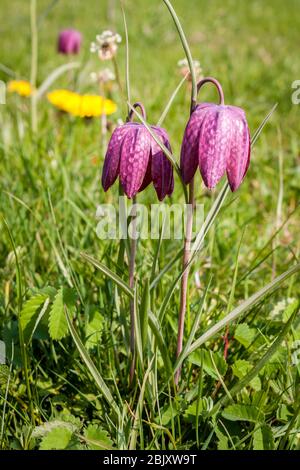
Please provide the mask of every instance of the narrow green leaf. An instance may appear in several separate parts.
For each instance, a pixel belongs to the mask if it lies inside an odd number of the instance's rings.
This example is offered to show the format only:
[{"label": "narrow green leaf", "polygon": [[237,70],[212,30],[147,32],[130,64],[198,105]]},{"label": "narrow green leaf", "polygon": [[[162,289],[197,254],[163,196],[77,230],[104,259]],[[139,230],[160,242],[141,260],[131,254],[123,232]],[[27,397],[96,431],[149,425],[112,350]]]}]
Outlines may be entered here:
[{"label": "narrow green leaf", "polygon": [[147,347],[148,333],[148,319],[150,308],[150,297],[149,280],[150,279],[146,278],[145,286],[143,290],[139,315],[140,319],[141,329],[142,343],[143,351],[146,351]]},{"label": "narrow green leaf", "polygon": [[157,319],[153,314],[152,312],[149,312],[149,324],[157,343],[159,349],[163,360],[165,365],[166,370],[168,374],[172,374],[172,367],[171,362],[165,342],[163,337],[159,323]]},{"label": "narrow green leaf", "polygon": [[214,336],[227,325],[231,323],[253,306],[260,300],[277,287],[281,285],[284,281],[294,274],[300,271],[300,262],[276,278],[264,287],[250,297],[226,316],[218,322],[193,343],[189,349],[186,353],[187,356],[192,352],[198,348],[204,343]]},{"label": "narrow green leaf", "polygon": [[95,366],[90,357],[88,353],[80,339],[73,325],[68,313],[67,309],[65,307],[65,311],[68,327],[75,344],[80,354],[82,359],[93,378],[97,386],[105,398],[108,404],[119,417],[121,415],[120,411],[111,393],[104,381],[101,375]]},{"label": "narrow green leaf", "polygon": [[134,297],[134,293],[132,289],[115,273],[103,264],[91,256],[85,253],[81,253],[81,256],[104,274],[120,287],[128,296],[132,298]]}]

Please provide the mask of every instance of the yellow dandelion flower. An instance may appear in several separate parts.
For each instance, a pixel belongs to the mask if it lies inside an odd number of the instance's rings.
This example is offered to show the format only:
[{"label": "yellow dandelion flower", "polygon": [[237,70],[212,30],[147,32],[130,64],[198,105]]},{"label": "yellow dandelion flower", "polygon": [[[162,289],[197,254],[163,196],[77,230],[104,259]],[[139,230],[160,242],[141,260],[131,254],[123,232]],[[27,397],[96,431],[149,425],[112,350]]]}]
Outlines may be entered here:
[{"label": "yellow dandelion flower", "polygon": [[104,99],[103,97],[95,95],[81,95],[77,93],[62,89],[60,90],[55,90],[47,94],[48,101],[59,109],[68,113],[74,116],[83,117],[96,117],[104,114],[108,115],[113,113],[117,110],[117,106],[112,100]]},{"label": "yellow dandelion flower", "polygon": [[8,92],[15,93],[19,94],[20,96],[27,97],[31,95],[33,91],[31,84],[28,81],[24,80],[13,80],[8,82],[8,84],[7,88]]}]

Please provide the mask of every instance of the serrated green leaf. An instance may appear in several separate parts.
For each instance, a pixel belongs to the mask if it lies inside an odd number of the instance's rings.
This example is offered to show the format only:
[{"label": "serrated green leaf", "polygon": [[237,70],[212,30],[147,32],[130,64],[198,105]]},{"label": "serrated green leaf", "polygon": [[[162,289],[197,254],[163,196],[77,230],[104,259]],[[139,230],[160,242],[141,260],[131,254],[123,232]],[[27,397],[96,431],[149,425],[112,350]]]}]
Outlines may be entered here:
[{"label": "serrated green leaf", "polygon": [[234,336],[235,339],[245,347],[248,348],[253,341],[255,337],[256,333],[255,329],[251,328],[245,323],[240,323],[236,328]]},{"label": "serrated green leaf", "polygon": [[[248,372],[252,369],[253,365],[248,361],[244,360],[236,360],[232,367],[233,375],[240,379],[241,379],[246,376]],[[261,382],[259,377],[257,375],[249,384],[254,390],[259,391],[261,388]]]},{"label": "serrated green leaf", "polygon": [[218,450],[228,450],[228,438],[216,425],[215,429],[215,433],[218,440],[217,446]]},{"label": "serrated green leaf", "polygon": [[67,305],[68,311],[73,314],[76,301],[76,294],[74,290],[66,287],[61,287],[58,292],[55,298],[54,302],[50,311],[49,320],[49,332],[52,339],[56,340],[60,340],[67,335],[68,331],[68,326],[65,314],[64,305]]},{"label": "serrated green leaf", "polygon": [[90,424],[84,431],[84,437],[87,445],[89,449],[94,450],[109,450],[113,448],[113,443],[110,438],[107,432],[99,426],[94,424]]},{"label": "serrated green leaf", "polygon": [[43,438],[40,445],[40,450],[59,450],[66,449],[72,437],[72,431],[65,427],[56,427],[46,434]]},{"label": "serrated green leaf", "polygon": [[[216,371],[216,367],[221,376],[224,376],[227,370],[227,364],[225,360],[221,354],[217,352],[213,352],[203,349],[200,350],[195,352],[190,355],[188,359],[190,362],[201,367],[201,364],[203,364],[203,368],[206,373],[215,379],[218,380],[219,377]],[[213,362],[212,360],[213,357]]]},{"label": "serrated green leaf", "polygon": [[7,384],[9,376],[9,368],[8,366],[4,364],[0,364],[0,386],[5,385]]},{"label": "serrated green leaf", "polygon": [[37,319],[39,311],[42,306],[45,302],[48,296],[45,292],[36,294],[26,301],[20,314],[20,321],[21,327],[23,331],[24,339],[25,343],[29,341]]},{"label": "serrated green leaf", "polygon": [[236,404],[234,405],[230,405],[226,407],[222,413],[222,416],[226,419],[232,421],[246,421],[250,422],[259,423],[264,420],[264,414],[257,406],[240,404]]},{"label": "serrated green leaf", "polygon": [[203,397],[202,399],[196,400],[187,408],[185,412],[185,416],[195,416],[207,413],[213,408],[213,401],[211,397]]}]

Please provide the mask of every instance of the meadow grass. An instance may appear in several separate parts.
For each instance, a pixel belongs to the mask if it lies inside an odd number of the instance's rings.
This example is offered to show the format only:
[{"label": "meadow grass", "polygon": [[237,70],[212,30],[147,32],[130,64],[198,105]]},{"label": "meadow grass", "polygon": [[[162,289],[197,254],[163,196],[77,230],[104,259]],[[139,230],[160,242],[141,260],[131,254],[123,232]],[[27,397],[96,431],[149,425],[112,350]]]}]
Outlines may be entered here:
[{"label": "meadow grass", "polygon": [[[179,240],[143,240],[138,243],[135,292],[128,288],[127,262],[118,264],[119,241],[100,241],[95,232],[97,204],[116,201],[119,194],[117,184],[106,194],[99,183],[103,159],[100,121],[59,116],[45,98],[38,103],[38,133],[33,135],[30,128],[30,100],[7,94],[7,104],[0,109],[1,269],[0,338],[6,345],[7,365],[0,368],[0,440],[2,449],[102,448],[137,449],[299,449],[299,371],[295,352],[300,336],[298,313],[299,284],[297,276],[275,279],[298,263],[299,253],[299,202],[300,184],[298,130],[299,106],[291,104],[292,82],[299,78],[298,35],[300,24],[297,1],[267,0],[244,2],[237,0],[173,0],[173,4],[183,25],[194,59],[199,59],[205,75],[213,75],[223,83],[225,102],[245,108],[252,135],[275,103],[279,104],[256,142],[248,174],[238,193],[228,195],[206,237],[204,245],[191,268],[185,338],[185,359],[178,390],[172,380],[175,364],[179,287],[172,284],[182,268],[179,260],[162,277],[158,275],[183,247]],[[184,55],[175,27],[162,1],[129,0],[124,3],[129,34],[131,100],[145,103],[148,123],[156,123],[181,78],[176,64]],[[84,41],[79,57],[80,69],[60,77],[52,88],[72,86],[79,92],[98,92],[89,79],[89,73],[103,65],[88,51],[91,40],[104,29],[117,30],[123,38],[117,57],[122,82],[125,89],[125,47],[123,17],[118,2],[112,15],[106,1],[38,1],[38,86],[57,67],[66,61],[65,57],[57,55],[55,47],[58,31],[69,26],[82,30]],[[29,79],[31,54],[29,2],[2,0],[3,20],[0,31],[1,42],[0,79],[7,81],[14,76]],[[190,94],[185,83],[177,94],[163,124],[170,136],[174,155],[178,156],[189,109]],[[239,307],[267,285],[271,285],[263,297],[259,297],[228,327],[229,347],[227,358],[223,358],[226,327],[192,347],[193,343],[227,315]],[[136,382],[129,386],[129,299],[134,299],[138,346]],[[203,203],[206,216],[222,190],[222,183],[213,193],[204,189],[197,174],[195,186],[197,203]],[[115,86],[110,93],[119,110],[108,121],[126,120],[127,102]],[[156,203],[153,187],[139,195],[139,202]],[[184,201],[178,176],[170,202]],[[217,100],[209,87],[201,90],[200,100]],[[200,288],[193,278],[199,272]],[[140,324],[146,314],[146,329]],[[22,333],[27,347],[22,349]]]}]

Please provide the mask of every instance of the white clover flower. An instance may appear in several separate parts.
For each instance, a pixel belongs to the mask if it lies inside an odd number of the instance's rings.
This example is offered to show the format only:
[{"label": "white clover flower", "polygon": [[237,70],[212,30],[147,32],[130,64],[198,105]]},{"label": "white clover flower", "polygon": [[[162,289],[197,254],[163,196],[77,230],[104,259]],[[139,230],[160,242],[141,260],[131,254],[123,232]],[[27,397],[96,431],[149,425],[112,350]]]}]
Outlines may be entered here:
[{"label": "white clover flower", "polygon": [[115,75],[110,69],[106,68],[98,72],[92,72],[90,75],[91,80],[95,83],[106,83],[112,81],[113,81],[116,79]]},{"label": "white clover flower", "polygon": [[[179,60],[177,64],[181,75],[184,76],[189,73],[189,64],[186,58],[183,58],[185,59]],[[193,63],[195,71],[197,81],[203,78],[203,71],[200,62],[197,60],[193,60]],[[188,78],[189,82],[191,79],[191,75],[189,74]]]},{"label": "white clover flower", "polygon": [[104,30],[101,34],[96,36],[96,42],[92,42],[89,50],[93,53],[97,52],[100,59],[103,60],[111,60],[116,54],[118,48],[118,44],[120,43],[122,39],[120,35],[108,30]]}]

